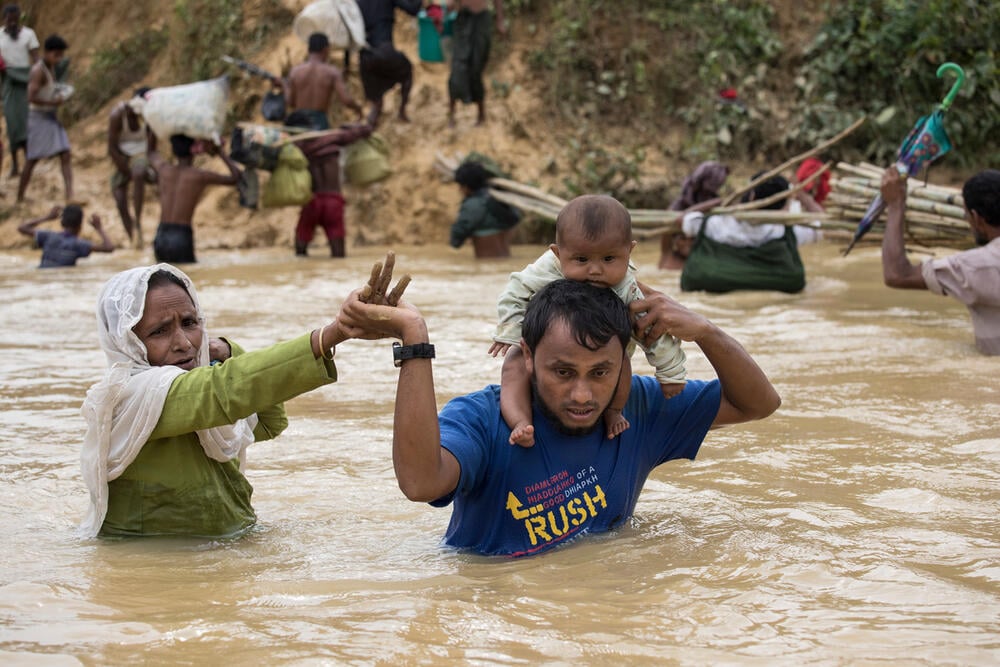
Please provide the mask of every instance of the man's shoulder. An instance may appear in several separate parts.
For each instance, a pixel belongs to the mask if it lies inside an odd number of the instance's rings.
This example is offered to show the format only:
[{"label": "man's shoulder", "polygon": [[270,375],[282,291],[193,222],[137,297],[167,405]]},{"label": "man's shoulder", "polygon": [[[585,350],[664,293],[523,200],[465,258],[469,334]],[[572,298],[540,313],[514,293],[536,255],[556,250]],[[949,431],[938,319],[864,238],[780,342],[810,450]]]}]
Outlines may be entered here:
[{"label": "man's shoulder", "polygon": [[489,385],[477,391],[455,397],[447,402],[441,412],[442,416],[452,411],[465,412],[487,415],[494,409],[499,410],[499,403],[500,389],[499,385]]},{"label": "man's shoulder", "polygon": [[706,380],[699,380],[691,379],[686,382],[683,390],[677,395],[669,399],[664,398],[658,379],[654,376],[638,375],[632,375],[632,380],[629,398],[629,402],[634,404],[632,408],[637,414],[650,415],[655,413],[662,409],[679,415],[687,408],[693,404],[705,400],[717,407],[718,401],[721,397],[721,385],[718,379]]},{"label": "man's shoulder", "polygon": [[955,265],[960,265],[972,268],[985,268],[1000,267],[1000,237],[994,239],[988,244],[965,250],[942,258],[925,260],[934,266]]}]

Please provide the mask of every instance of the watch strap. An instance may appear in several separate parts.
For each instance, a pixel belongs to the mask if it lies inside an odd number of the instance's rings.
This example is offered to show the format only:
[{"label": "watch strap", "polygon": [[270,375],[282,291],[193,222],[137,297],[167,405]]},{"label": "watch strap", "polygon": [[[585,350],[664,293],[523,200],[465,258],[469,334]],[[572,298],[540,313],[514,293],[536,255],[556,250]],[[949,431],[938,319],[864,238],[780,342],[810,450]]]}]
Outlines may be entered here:
[{"label": "watch strap", "polygon": [[394,366],[400,367],[403,361],[411,359],[432,359],[436,357],[434,345],[429,343],[419,343],[411,345],[402,345],[398,342],[393,342],[393,354]]}]

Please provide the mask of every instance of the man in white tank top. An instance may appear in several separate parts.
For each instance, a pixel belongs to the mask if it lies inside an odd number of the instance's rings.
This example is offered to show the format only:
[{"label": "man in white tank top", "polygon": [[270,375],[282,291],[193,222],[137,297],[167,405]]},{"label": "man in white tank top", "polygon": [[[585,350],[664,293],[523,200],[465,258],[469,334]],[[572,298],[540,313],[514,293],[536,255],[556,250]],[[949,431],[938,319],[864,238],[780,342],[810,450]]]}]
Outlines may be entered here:
[{"label": "man in white tank top", "polygon": [[[108,130],[108,152],[115,168],[111,178],[111,190],[126,233],[137,249],[143,246],[141,219],[144,200],[145,183],[155,181],[155,173],[150,166],[147,157],[147,132],[143,117],[132,108],[131,101],[143,98],[149,87],[135,90],[132,99],[121,102],[110,112]],[[128,188],[130,181],[133,185],[131,212],[129,207]]]},{"label": "man in white tank top", "polygon": [[26,162],[19,181],[17,201],[22,202],[36,164],[39,160],[59,157],[67,203],[73,202],[73,182],[69,139],[57,116],[58,109],[68,98],[72,91],[70,87],[56,81],[54,71],[56,66],[63,58],[68,47],[67,43],[59,35],[52,35],[45,39],[43,57],[31,68],[28,84],[28,96],[29,108],[27,130]]}]

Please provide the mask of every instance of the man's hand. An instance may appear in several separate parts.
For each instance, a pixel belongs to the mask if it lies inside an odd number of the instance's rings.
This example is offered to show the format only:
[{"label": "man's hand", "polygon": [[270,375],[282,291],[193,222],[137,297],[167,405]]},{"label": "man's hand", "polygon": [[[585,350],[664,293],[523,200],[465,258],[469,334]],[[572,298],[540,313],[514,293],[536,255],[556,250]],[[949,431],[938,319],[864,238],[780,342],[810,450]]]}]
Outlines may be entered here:
[{"label": "man's hand", "polygon": [[61,215],[62,211],[62,207],[58,206],[53,206],[47,216],[47,220],[53,220],[58,219]]},{"label": "man's hand", "polygon": [[100,231],[102,228],[102,223],[101,219],[99,215],[95,213],[90,216],[89,222],[94,229]]},{"label": "man's hand", "polygon": [[427,332],[426,325],[419,311],[411,304],[402,300],[397,306],[368,304],[359,299],[360,291],[356,290],[350,294],[343,304],[337,318],[338,325],[343,334],[351,338],[372,340],[386,338],[397,338],[408,344],[427,342]]},{"label": "man's hand", "polygon": [[640,282],[637,284],[646,298],[632,302],[629,306],[633,319],[635,335],[645,345],[650,345],[662,336],[668,334],[685,341],[697,341],[698,338],[711,331],[713,325],[704,317],[688,309],[666,295]]},{"label": "man's hand", "polygon": [[889,167],[883,174],[881,181],[881,194],[888,207],[900,207],[905,208],[907,195],[906,180],[898,171],[895,167]]}]

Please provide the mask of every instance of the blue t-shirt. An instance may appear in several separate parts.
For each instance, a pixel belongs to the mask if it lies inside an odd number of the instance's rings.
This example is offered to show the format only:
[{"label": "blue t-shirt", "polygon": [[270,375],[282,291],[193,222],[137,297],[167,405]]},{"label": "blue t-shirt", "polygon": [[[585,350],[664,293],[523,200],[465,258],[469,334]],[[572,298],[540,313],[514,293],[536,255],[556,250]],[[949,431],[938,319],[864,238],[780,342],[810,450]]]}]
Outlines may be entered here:
[{"label": "blue t-shirt", "polygon": [[35,244],[42,249],[40,268],[74,266],[78,258],[87,256],[91,253],[92,247],[91,243],[67,232],[59,232],[40,230],[35,232]]},{"label": "blue t-shirt", "polygon": [[688,381],[682,393],[666,401],[655,377],[633,376],[630,397],[622,412],[632,425],[624,433],[610,441],[600,426],[585,436],[568,436],[561,433],[534,407],[535,446],[527,449],[508,443],[510,432],[501,415],[499,405],[500,388],[496,385],[450,401],[439,414],[441,443],[461,464],[461,476],[455,492],[431,504],[441,507],[455,501],[444,543],[486,555],[525,556],[542,552],[586,532],[602,533],[620,526],[630,517],[649,472],[661,463],[678,458],[694,458],[719,409],[722,389],[718,381]]}]

